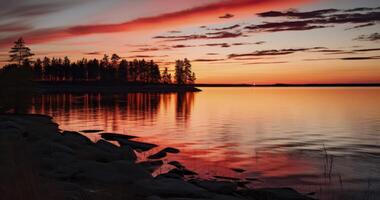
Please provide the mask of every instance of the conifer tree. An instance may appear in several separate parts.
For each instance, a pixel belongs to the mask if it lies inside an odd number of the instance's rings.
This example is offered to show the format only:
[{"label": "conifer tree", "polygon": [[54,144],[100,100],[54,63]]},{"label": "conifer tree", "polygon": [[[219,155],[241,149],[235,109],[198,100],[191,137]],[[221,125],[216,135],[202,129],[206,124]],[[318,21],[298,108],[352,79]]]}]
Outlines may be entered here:
[{"label": "conifer tree", "polygon": [[16,42],[15,40],[14,45],[9,52],[10,54],[10,62],[17,62],[19,67],[20,65],[21,67],[21,62],[22,64],[24,60],[28,60],[32,56],[34,55],[28,47],[26,46],[24,41],[22,37],[20,37]]}]

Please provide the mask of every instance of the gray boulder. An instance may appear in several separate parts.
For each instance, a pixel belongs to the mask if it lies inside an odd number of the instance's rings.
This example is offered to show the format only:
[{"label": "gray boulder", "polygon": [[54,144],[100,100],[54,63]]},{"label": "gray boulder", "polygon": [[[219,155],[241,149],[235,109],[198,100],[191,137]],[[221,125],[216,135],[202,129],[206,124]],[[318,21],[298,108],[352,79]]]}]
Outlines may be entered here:
[{"label": "gray boulder", "polygon": [[191,180],[190,182],[194,184],[211,192],[213,192],[223,194],[230,194],[237,191],[237,184],[232,182],[226,181],[207,180]]}]

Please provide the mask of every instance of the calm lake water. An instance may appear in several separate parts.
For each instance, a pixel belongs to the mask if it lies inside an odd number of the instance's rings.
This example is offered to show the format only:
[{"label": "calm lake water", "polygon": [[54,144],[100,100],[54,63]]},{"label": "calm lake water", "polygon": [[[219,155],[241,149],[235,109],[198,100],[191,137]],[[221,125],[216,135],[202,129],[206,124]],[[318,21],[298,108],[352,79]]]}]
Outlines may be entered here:
[{"label": "calm lake water", "polygon": [[[176,160],[181,162],[188,168],[199,172],[202,177],[209,178],[220,176],[251,178],[250,187],[292,187],[304,192],[316,192],[315,197],[325,199],[339,199],[346,194],[352,199],[376,199],[380,189],[380,88],[201,88],[203,92],[176,94],[121,94],[115,95],[93,94],[50,94],[34,97],[29,112],[52,115],[62,130],[72,130],[97,129],[140,136],[140,140],[155,143],[164,147],[169,146],[181,149],[181,154],[167,156],[166,161]],[[231,168],[240,168],[246,170],[242,173],[234,172]],[[101,139],[97,134],[87,134],[94,140]],[[155,174],[169,170],[166,165]],[[153,151],[140,156],[148,156]]]}]

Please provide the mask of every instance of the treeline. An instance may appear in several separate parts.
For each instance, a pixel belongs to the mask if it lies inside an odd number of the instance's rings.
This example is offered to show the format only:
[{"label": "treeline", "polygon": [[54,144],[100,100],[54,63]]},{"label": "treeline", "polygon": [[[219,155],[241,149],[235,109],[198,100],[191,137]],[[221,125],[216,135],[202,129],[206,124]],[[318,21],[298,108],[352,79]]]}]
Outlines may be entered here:
[{"label": "treeline", "polygon": [[83,59],[73,62],[67,57],[61,58],[50,58],[46,57],[42,59],[37,59],[31,62],[30,57],[33,55],[28,47],[26,47],[24,42],[21,38],[16,41],[14,46],[10,52],[10,61],[15,63],[4,66],[0,71],[0,78],[32,80],[39,81],[39,80],[54,81],[115,81],[149,83],[160,83],[169,84],[173,83],[180,84],[194,84],[195,80],[195,73],[192,72],[190,61],[187,59],[181,60],[177,60],[175,67],[174,80],[172,80],[172,75],[166,67],[161,74],[158,64],[152,60],[148,61],[135,59],[130,62],[114,53],[111,57],[105,54],[102,59]]}]

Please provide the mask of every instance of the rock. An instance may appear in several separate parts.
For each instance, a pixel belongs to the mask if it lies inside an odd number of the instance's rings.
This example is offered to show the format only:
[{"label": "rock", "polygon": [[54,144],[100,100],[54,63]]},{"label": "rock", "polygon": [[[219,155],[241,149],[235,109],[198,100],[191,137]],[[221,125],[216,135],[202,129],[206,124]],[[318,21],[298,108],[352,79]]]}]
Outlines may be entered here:
[{"label": "rock", "polygon": [[100,140],[96,141],[95,145],[99,148],[105,151],[112,152],[112,151],[116,151],[120,148],[119,147],[107,141],[103,140]]},{"label": "rock", "polygon": [[131,147],[133,149],[141,151],[147,151],[152,149],[153,148],[157,147],[157,145],[155,144],[148,143],[142,142],[132,141],[124,139],[120,139],[116,140],[118,141],[120,145],[125,146],[125,145]]},{"label": "rock", "polygon": [[246,171],[246,170],[239,168],[233,168],[230,170],[237,172],[238,173],[242,173]]},{"label": "rock", "polygon": [[63,144],[58,143],[50,141],[50,140],[45,139],[43,140],[36,141],[33,145],[32,143],[33,149],[33,151],[40,155],[51,155],[54,153],[59,152],[73,155],[75,152],[73,149]]},{"label": "rock", "polygon": [[237,190],[237,184],[232,182],[226,181],[205,180],[204,180],[191,180],[190,182],[211,192],[213,192],[223,194],[231,194]]},{"label": "rock", "polygon": [[123,150],[109,151],[104,151],[103,149],[99,148],[95,145],[86,145],[81,148],[77,153],[77,158],[81,160],[88,160],[100,162],[104,163],[108,163],[113,161],[124,160],[134,161],[136,157],[129,157],[128,159],[127,154],[124,154]]},{"label": "rock", "polygon": [[176,161],[171,161],[169,162],[168,163],[168,164],[173,166],[179,169],[184,169],[185,168],[180,162]]},{"label": "rock", "polygon": [[148,156],[149,159],[159,159],[163,158],[167,156],[167,153],[179,153],[180,151],[178,149],[170,147],[167,147],[152,155]]},{"label": "rock", "polygon": [[166,152],[161,150],[161,151],[158,152],[152,155],[148,156],[148,159],[159,159],[163,158],[167,156],[167,153]]},{"label": "rock", "polygon": [[162,150],[163,151],[167,153],[172,153],[176,154],[180,152],[180,150],[172,147],[167,147]]},{"label": "rock", "polygon": [[9,121],[2,121],[0,124],[0,130],[9,129],[7,130],[11,129],[15,129],[19,131],[20,132],[25,132],[25,127],[24,127],[18,123],[13,121],[7,120]]},{"label": "rock", "polygon": [[164,173],[160,174],[154,178],[160,179],[158,178],[171,178],[178,179],[182,179],[185,177],[174,173],[166,172],[168,173]]},{"label": "rock", "polygon": [[163,199],[157,196],[150,196],[145,199],[147,200],[163,200]]},{"label": "rock", "polygon": [[257,200],[312,200],[313,198],[308,197],[299,193],[293,189],[289,188],[262,188],[264,189],[259,189],[243,190],[238,193],[242,195],[243,196],[248,197]]},{"label": "rock", "polygon": [[238,187],[240,187],[245,188],[248,183],[249,185],[250,181],[237,181],[236,183]]},{"label": "rock", "polygon": [[176,174],[183,177],[184,176],[190,176],[199,175],[195,172],[184,168],[182,169],[178,169],[176,168],[171,170],[167,173],[171,173]]},{"label": "rock", "polygon": [[181,198],[179,197],[190,198],[197,198],[208,197],[211,195],[204,189],[196,186],[179,179],[165,178],[156,179],[150,180],[147,179],[136,182],[136,187],[144,194],[148,196],[155,195],[161,197],[174,197]]},{"label": "rock", "polygon": [[239,198],[234,196],[226,195],[216,194],[210,199],[215,200],[245,200],[247,199]]},{"label": "rock", "polygon": [[237,181],[241,179],[233,177],[219,176],[214,176],[214,178],[226,180],[228,180]]},{"label": "rock", "polygon": [[257,178],[253,178],[247,177],[249,178],[245,178],[246,180],[251,181],[259,182],[263,182],[263,181]]},{"label": "rock", "polygon": [[50,156],[40,158],[43,169],[49,170],[53,170],[61,166],[69,165],[77,161],[77,160],[74,155],[63,152],[55,152],[50,155]]},{"label": "rock", "polygon": [[[189,197],[170,198],[166,198],[164,199],[166,200],[241,200],[243,199],[231,196],[216,194],[210,194],[208,198],[207,197],[203,198],[199,198],[197,197],[193,198]],[[155,196],[150,196],[145,200],[165,200],[162,198],[158,197],[160,196],[153,195]]]},{"label": "rock", "polygon": [[63,131],[62,134],[66,140],[66,141],[74,143],[85,144],[83,145],[93,144],[93,143],[90,139],[83,135],[77,132],[71,131]]},{"label": "rock", "polygon": [[128,140],[136,138],[138,138],[137,136],[125,135],[126,134],[110,133],[102,133],[100,134],[103,139],[113,141],[118,141],[118,139],[123,139]]},{"label": "rock", "polygon": [[116,161],[108,163],[101,163],[93,161],[81,161],[70,165],[61,167],[55,171],[55,175],[63,179],[74,181],[93,183],[119,184],[129,184],[141,180],[154,178],[149,173],[139,166],[130,162],[126,161]]},{"label": "rock", "polygon": [[143,168],[152,173],[162,166],[163,165],[163,161],[161,160],[158,160],[154,161],[144,161],[137,164],[143,167]]},{"label": "rock", "polygon": [[123,147],[119,147],[120,151],[122,155],[122,158],[128,160],[132,161],[136,161],[137,160],[137,156],[135,152],[131,147],[127,146],[121,146]]},{"label": "rock", "polygon": [[102,130],[82,130],[78,132],[87,133],[98,133],[104,131]]},{"label": "rock", "polygon": [[119,147],[111,143],[104,140],[98,140],[95,144],[98,148],[109,153],[117,155],[117,158],[118,156],[120,160],[123,160],[136,161],[137,157],[135,153],[131,148],[127,146]]}]

